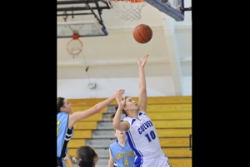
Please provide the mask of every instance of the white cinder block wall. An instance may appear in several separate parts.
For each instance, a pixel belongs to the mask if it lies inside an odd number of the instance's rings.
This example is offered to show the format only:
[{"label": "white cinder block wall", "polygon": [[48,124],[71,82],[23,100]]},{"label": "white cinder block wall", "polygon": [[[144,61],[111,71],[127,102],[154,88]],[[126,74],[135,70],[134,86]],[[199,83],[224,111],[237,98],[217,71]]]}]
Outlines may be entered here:
[{"label": "white cinder block wall", "polygon": [[[138,96],[138,78],[110,78],[106,79],[93,79],[89,80],[85,79],[63,80],[57,80],[57,95],[62,96],[68,98],[105,98],[111,96],[116,90],[121,89],[125,89],[125,95],[136,97]],[[147,86],[147,90],[148,96],[175,96],[174,85],[171,77],[146,77]],[[183,91],[183,95],[192,95],[192,89],[191,77],[183,77],[183,84],[184,86]],[[88,86],[89,82],[96,83],[96,89],[89,89]]]}]

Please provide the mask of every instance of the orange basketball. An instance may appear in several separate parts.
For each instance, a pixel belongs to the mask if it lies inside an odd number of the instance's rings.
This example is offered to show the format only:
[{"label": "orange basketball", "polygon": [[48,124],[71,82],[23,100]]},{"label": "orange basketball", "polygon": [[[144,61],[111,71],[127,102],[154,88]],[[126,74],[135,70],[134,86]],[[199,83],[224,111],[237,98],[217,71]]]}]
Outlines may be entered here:
[{"label": "orange basketball", "polygon": [[144,44],[150,41],[152,38],[153,33],[151,28],[147,25],[143,24],[141,24],[137,25],[134,29],[133,34],[134,39],[139,43]]}]

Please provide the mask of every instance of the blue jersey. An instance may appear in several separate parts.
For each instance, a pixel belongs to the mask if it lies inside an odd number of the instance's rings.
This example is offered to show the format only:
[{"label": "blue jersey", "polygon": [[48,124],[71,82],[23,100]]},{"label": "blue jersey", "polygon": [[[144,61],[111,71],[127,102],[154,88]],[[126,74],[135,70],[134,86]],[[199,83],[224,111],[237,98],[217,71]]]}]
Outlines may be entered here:
[{"label": "blue jersey", "polygon": [[135,155],[133,151],[129,145],[128,141],[126,140],[124,147],[123,147],[117,143],[119,142],[116,140],[115,142],[110,145],[110,148],[112,156],[114,160],[114,167],[133,167],[134,165],[134,163]]},{"label": "blue jersey", "polygon": [[139,110],[138,115],[138,119],[129,117],[127,116],[122,120],[127,121],[128,121],[130,125],[130,129],[129,130],[125,132],[127,136],[127,139],[131,148],[132,148],[136,155],[135,166],[139,166],[143,164],[142,163],[148,159],[156,158],[159,157],[164,154],[161,148],[159,138],[156,130],[152,122],[145,112]]}]

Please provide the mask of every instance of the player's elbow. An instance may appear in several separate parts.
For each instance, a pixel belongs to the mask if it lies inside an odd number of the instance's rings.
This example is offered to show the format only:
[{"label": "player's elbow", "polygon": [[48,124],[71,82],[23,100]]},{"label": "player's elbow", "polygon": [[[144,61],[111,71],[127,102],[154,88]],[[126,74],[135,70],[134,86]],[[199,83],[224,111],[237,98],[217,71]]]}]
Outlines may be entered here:
[{"label": "player's elbow", "polygon": [[113,125],[114,129],[119,129],[119,127],[120,127],[118,123],[114,122],[113,121]]}]

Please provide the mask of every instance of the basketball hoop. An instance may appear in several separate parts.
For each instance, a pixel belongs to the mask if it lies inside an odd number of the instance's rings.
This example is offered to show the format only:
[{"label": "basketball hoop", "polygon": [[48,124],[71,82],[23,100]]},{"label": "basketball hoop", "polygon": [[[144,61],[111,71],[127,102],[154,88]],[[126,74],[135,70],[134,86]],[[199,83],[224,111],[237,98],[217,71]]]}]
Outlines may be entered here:
[{"label": "basketball hoop", "polygon": [[68,42],[67,47],[68,54],[69,53],[72,55],[77,55],[82,51],[83,45],[82,41],[79,39],[79,35],[77,30],[73,30],[73,32],[72,39]]},{"label": "basketball hoop", "polygon": [[141,11],[142,7],[144,7],[147,3],[143,0],[107,0],[109,5],[111,4],[110,8],[114,10],[115,13],[118,20],[131,20],[129,21],[140,20],[141,18]]}]

